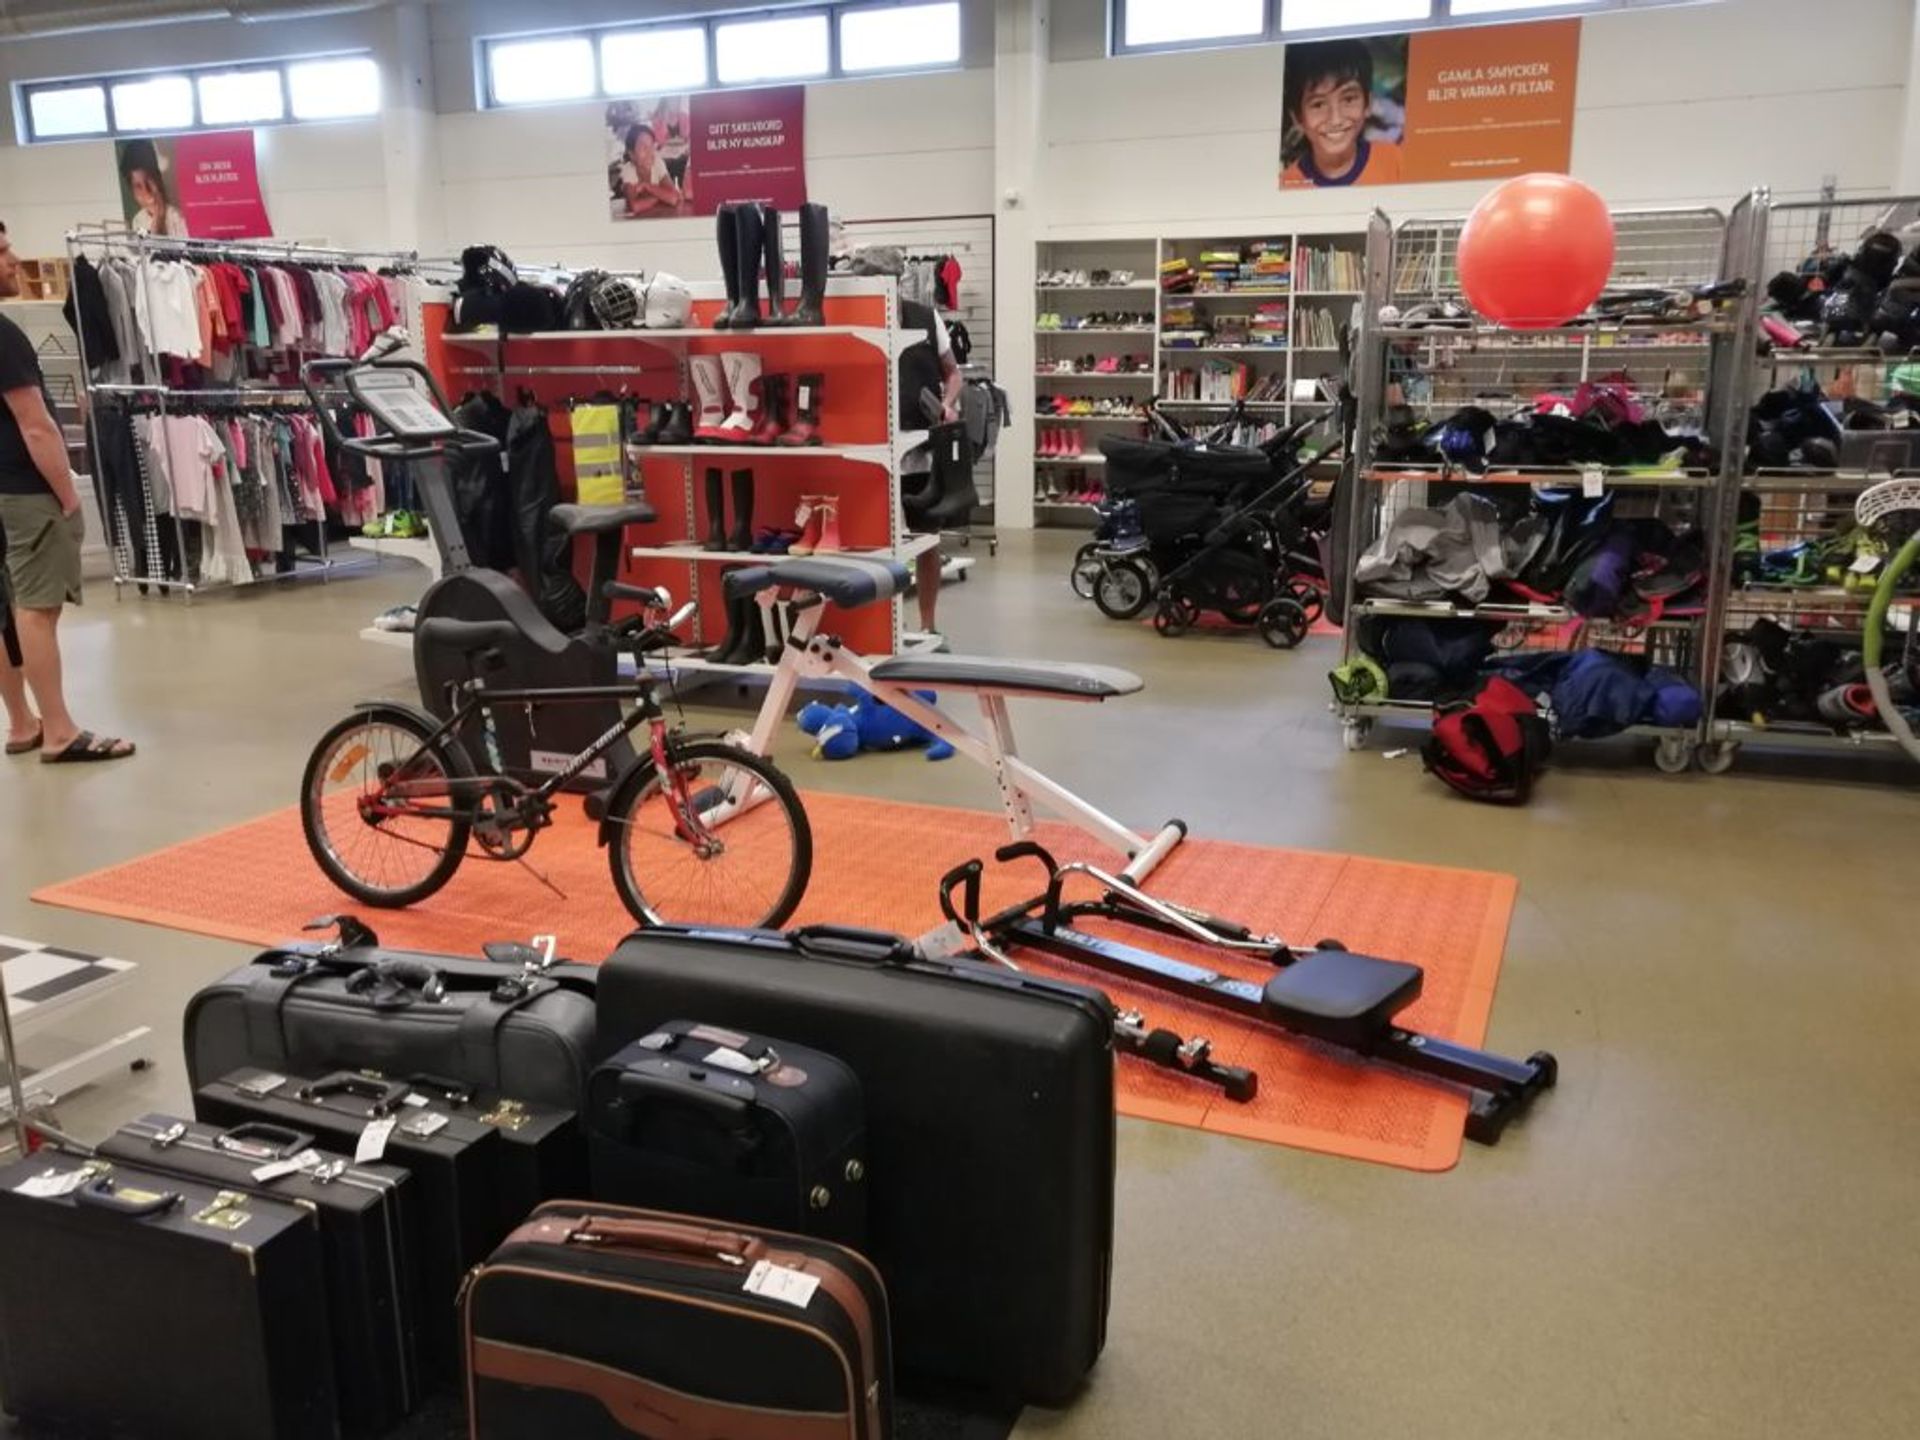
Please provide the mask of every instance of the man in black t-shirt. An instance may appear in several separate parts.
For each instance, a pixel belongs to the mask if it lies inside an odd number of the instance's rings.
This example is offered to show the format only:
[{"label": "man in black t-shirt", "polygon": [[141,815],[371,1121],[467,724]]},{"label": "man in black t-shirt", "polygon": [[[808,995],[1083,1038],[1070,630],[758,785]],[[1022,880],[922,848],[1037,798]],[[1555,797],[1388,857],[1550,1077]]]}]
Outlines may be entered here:
[{"label": "man in black t-shirt", "polygon": [[[134,753],[130,743],[80,730],[65,707],[57,631],[63,606],[80,602],[84,521],[62,431],[55,420],[34,347],[14,321],[0,315],[0,466],[0,525],[15,630],[22,663],[17,666],[6,649],[0,647],[0,693],[8,723],[5,751],[10,756],[42,750],[41,763],[65,763],[119,759]],[[0,299],[19,295],[19,263],[0,225]],[[37,719],[28,694],[39,710]]]}]

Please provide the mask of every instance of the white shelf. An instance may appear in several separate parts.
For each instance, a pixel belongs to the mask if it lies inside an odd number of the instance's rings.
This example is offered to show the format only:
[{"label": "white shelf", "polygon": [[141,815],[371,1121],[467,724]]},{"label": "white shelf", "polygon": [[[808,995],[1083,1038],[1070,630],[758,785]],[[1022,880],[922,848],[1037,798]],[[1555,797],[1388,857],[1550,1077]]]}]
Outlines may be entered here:
[{"label": "white shelf", "polygon": [[627,453],[637,461],[658,458],[699,459],[751,459],[792,457],[822,459],[838,459],[884,467],[926,441],[927,431],[903,431],[897,438],[895,451],[891,456],[887,445],[847,446],[818,445],[814,446],[743,445],[701,443],[682,445],[627,445]]},{"label": "white shelf", "polygon": [[1249,299],[1288,299],[1299,293],[1286,289],[1250,288],[1243,289],[1208,291],[1195,291],[1169,294],[1167,300],[1176,303],[1189,300],[1206,301]]},{"label": "white shelf", "polygon": [[1101,423],[1137,424],[1145,423],[1147,418],[1144,414],[1128,415],[1052,415],[1036,414],[1035,423],[1040,425],[1053,424],[1078,424]]},{"label": "white shelf", "polygon": [[1049,294],[1068,293],[1087,293],[1152,292],[1158,288],[1155,281],[1137,281],[1123,284],[1053,285],[1037,284],[1036,290]]},{"label": "white shelf", "polygon": [[[1196,409],[1232,409],[1237,403],[1250,412],[1273,411],[1285,411],[1288,407],[1288,401],[1254,401],[1175,399],[1168,399],[1156,402],[1163,409],[1191,408]],[[1323,402],[1298,402],[1304,405],[1310,403],[1317,404]]]},{"label": "white shelf", "polygon": [[[772,564],[789,558],[800,559],[813,557],[764,552],[707,551],[696,541],[684,541],[673,545],[633,547],[627,552],[632,559],[663,559],[694,563],[706,562],[730,564]],[[890,549],[854,548],[814,553],[827,557],[842,555],[851,557],[913,559],[938,545],[938,535],[915,535],[906,538]]]},{"label": "white shelf", "polygon": [[[615,341],[670,345],[696,340],[712,340],[744,348],[744,342],[755,339],[777,341],[826,338],[851,338],[885,350],[891,337],[885,327],[832,325],[801,327],[763,325],[744,329],[717,329],[702,327],[514,333],[505,337],[506,344],[570,344]],[[468,348],[494,349],[502,342],[499,335],[448,332],[442,337],[447,344]],[[915,330],[897,330],[892,337],[909,342],[926,338]]]},{"label": "white shelf", "polygon": [[1356,290],[1297,290],[1293,292],[1294,298],[1342,299],[1361,299],[1365,292]]},{"label": "white shelf", "polygon": [[1286,345],[1188,346],[1163,344],[1160,348],[1163,355],[1258,354],[1285,356],[1296,346]]},{"label": "white shelf", "polygon": [[1042,337],[1069,336],[1103,336],[1152,335],[1156,333],[1154,326],[1098,327],[1044,327],[1036,326],[1035,335]]},{"label": "white shelf", "polygon": [[1103,466],[1107,464],[1106,456],[1100,454],[1082,455],[1045,455],[1035,454],[1034,459],[1036,464],[1052,464],[1082,466]]},{"label": "white shelf", "polygon": [[1150,370],[1126,372],[1070,371],[1037,370],[1036,379],[1079,382],[1084,380],[1101,381],[1143,381],[1151,383],[1155,377]]}]

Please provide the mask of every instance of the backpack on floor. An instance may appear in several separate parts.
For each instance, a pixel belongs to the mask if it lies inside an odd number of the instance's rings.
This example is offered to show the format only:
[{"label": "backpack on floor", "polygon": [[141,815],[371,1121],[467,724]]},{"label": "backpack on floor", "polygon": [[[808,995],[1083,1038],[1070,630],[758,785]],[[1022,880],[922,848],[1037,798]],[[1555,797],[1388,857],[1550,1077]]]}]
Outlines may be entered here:
[{"label": "backpack on floor", "polygon": [[1522,804],[1529,798],[1533,782],[1552,749],[1549,727],[1533,699],[1509,680],[1492,676],[1469,700],[1437,708],[1430,738],[1421,752],[1425,768],[1462,795],[1489,803]]}]

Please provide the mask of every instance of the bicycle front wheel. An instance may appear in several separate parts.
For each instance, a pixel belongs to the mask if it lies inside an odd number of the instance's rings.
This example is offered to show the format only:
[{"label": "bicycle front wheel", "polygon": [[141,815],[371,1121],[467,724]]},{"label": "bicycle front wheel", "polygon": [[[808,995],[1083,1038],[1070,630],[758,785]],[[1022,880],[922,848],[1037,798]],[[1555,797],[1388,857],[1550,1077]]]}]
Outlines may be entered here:
[{"label": "bicycle front wheel", "polygon": [[611,804],[608,819],[616,829],[608,850],[613,882],[626,908],[642,925],[689,924],[774,928],[786,921],[797,907],[810,878],[813,840],[805,811],[789,779],[768,760],[721,740],[694,740],[672,744],[670,775],[649,767]]},{"label": "bicycle front wheel", "polygon": [[456,782],[473,776],[473,766],[456,740],[447,737],[432,749],[423,748],[434,732],[418,718],[401,709],[370,708],[355,713],[329,730],[312,752],[303,778],[300,803],[303,828],[311,854],[336,887],[363,904],[384,908],[403,907],[433,895],[446,884],[462,861],[470,832],[470,818]]}]

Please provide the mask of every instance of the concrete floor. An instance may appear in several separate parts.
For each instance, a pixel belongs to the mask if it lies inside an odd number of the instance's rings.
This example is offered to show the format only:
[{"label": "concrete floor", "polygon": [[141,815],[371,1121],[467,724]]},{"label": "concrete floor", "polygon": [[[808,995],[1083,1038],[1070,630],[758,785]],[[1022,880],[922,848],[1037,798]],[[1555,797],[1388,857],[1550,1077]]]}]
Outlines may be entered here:
[{"label": "concrete floor", "polygon": [[[1489,1043],[1506,1051],[1556,1050],[1561,1087],[1494,1150],[1472,1147],[1451,1174],[1426,1176],[1142,1123],[1123,1123],[1115,1307],[1108,1352],[1082,1402],[1062,1414],[1029,1412],[1019,1434],[1082,1437],[1521,1437],[1882,1437],[1920,1432],[1920,1104],[1920,966],[1899,897],[1911,894],[1916,795],[1904,770],[1745,757],[1729,778],[1663,778],[1640,750],[1600,748],[1553,772],[1522,811],[1467,805],[1421,774],[1416,758],[1344,753],[1325,702],[1331,639],[1279,656],[1250,638],[1161,640],[1072,599],[1064,580],[1072,536],[1010,537],[944,600],[942,620],[957,648],[1121,663],[1146,676],[1147,693],[1106,708],[1020,706],[1022,748],[1044,768],[1138,824],[1179,813],[1204,835],[1517,872],[1523,885]],[[129,764],[63,771],[9,760],[0,771],[0,931],[96,949],[142,963],[124,1002],[85,1017],[93,1036],[139,1021],[155,1026],[154,1072],[64,1104],[62,1119],[89,1135],[142,1108],[185,1105],[177,1032],[185,996],[248,953],[241,947],[30,904],[29,890],[288,803],[312,737],[355,697],[409,692],[408,658],[354,638],[369,614],[418,594],[419,571],[396,563],[369,577],[199,602],[113,601],[106,586],[70,623],[68,665],[82,723],[138,738],[145,755]],[[977,771],[908,756],[818,768],[791,754],[804,783],[981,806],[991,799]]]}]

